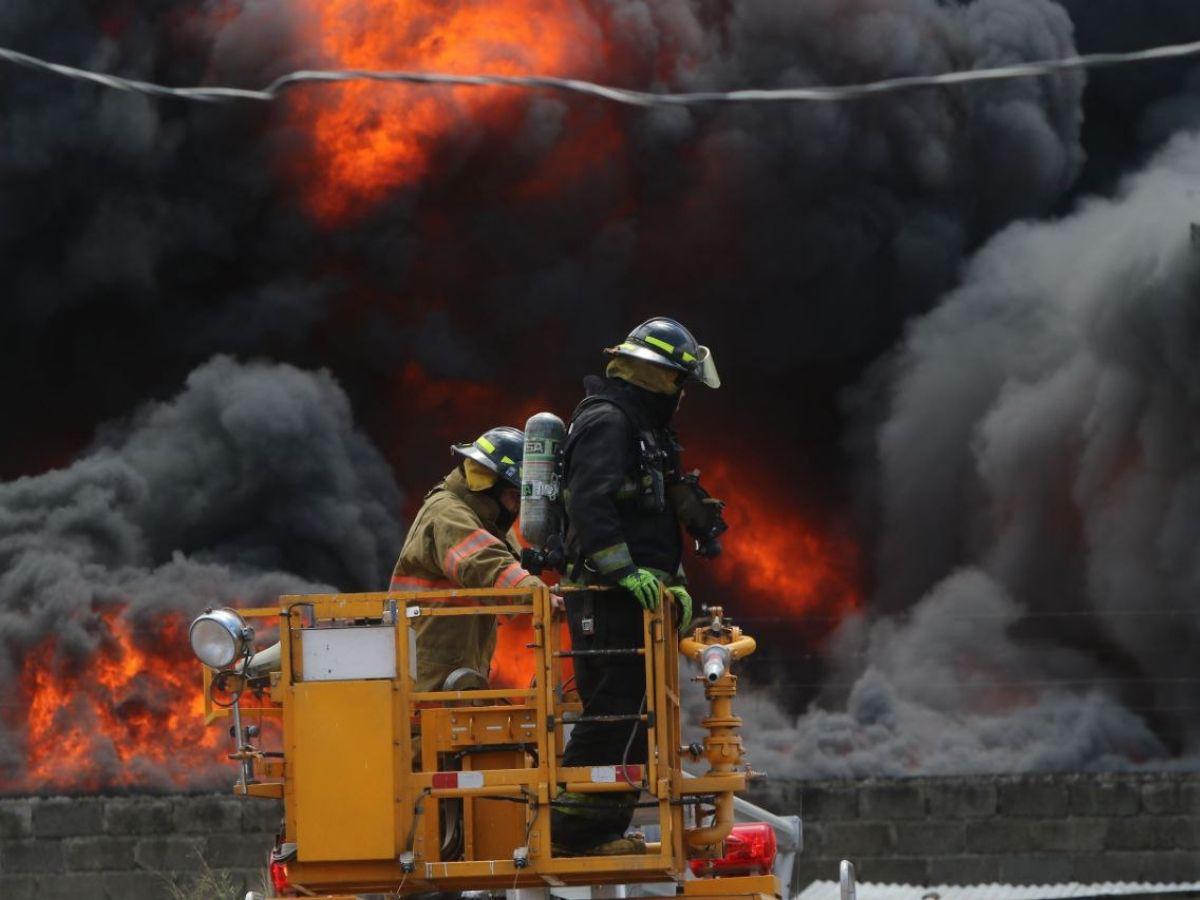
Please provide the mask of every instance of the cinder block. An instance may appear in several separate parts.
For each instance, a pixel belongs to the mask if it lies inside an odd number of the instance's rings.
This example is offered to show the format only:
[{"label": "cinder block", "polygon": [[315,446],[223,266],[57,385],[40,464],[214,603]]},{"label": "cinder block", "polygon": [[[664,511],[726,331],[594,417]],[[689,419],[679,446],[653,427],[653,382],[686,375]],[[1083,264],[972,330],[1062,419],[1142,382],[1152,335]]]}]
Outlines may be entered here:
[{"label": "cinder block", "polygon": [[188,871],[196,869],[200,864],[203,839],[198,837],[167,836],[145,837],[138,840],[134,849],[134,860],[138,866],[155,872]]},{"label": "cinder block", "polygon": [[1170,853],[1157,853],[1147,859],[1146,866],[1146,879],[1158,882],[1191,882],[1200,881],[1200,854],[1193,852],[1174,852]]},{"label": "cinder block", "polygon": [[1133,852],[1107,852],[1102,854],[1093,854],[1077,855],[1071,857],[1073,877],[1075,881],[1082,883],[1133,882],[1146,880],[1146,865],[1150,859],[1150,855]]},{"label": "cinder block", "polygon": [[102,808],[99,798],[50,798],[44,800],[34,801],[32,808],[32,821],[33,833],[39,837],[60,837],[99,834],[101,830]]},{"label": "cinder block", "polygon": [[163,900],[171,895],[169,886],[173,882],[168,876],[145,870],[141,871],[115,872],[100,873],[99,882],[106,900]]},{"label": "cinder block", "polygon": [[1200,779],[1193,779],[1180,783],[1179,788],[1179,813],[1191,815],[1200,815]]},{"label": "cinder block", "polygon": [[1082,778],[1069,785],[1068,789],[1070,814],[1081,816],[1126,816],[1138,813],[1140,806],[1140,792],[1139,785],[1126,781],[1099,780],[1094,778]]},{"label": "cinder block", "polygon": [[796,861],[796,881],[802,890],[815,881],[837,881],[839,876],[840,859],[832,858],[809,858],[802,854]]},{"label": "cinder block", "polygon": [[49,876],[40,876],[37,880],[36,897],[40,900],[80,900],[80,898],[98,898],[104,896],[99,874],[88,874],[72,873]]},{"label": "cinder block", "polygon": [[277,801],[249,800],[241,804],[241,827],[243,832],[259,833],[263,832],[278,833],[283,813],[282,804]]},{"label": "cinder block", "polygon": [[0,872],[7,874],[42,873],[58,873],[64,870],[61,841],[32,839],[0,842]]},{"label": "cinder block", "polygon": [[758,780],[750,786],[744,796],[749,802],[781,815],[794,815],[800,813],[800,787],[796,782],[789,780]]},{"label": "cinder block", "polygon": [[881,883],[924,885],[929,883],[928,863],[926,859],[893,857],[861,857],[854,860],[857,878],[862,881]]},{"label": "cinder block", "polygon": [[894,782],[865,785],[858,793],[860,818],[874,820],[916,819],[925,817],[925,800],[922,786],[918,783]]},{"label": "cinder block", "polygon": [[24,838],[32,835],[32,813],[30,801],[26,799],[0,800],[0,839]]},{"label": "cinder block", "polygon": [[994,815],[997,807],[997,790],[994,782],[968,781],[955,781],[929,783],[925,788],[929,817],[942,819],[953,818],[976,818]]},{"label": "cinder block", "polygon": [[68,871],[88,872],[107,870],[119,870],[133,868],[135,839],[106,836],[90,837],[70,838],[63,841],[63,852],[65,867]]},{"label": "cinder block", "polygon": [[173,807],[171,800],[163,799],[121,797],[105,799],[103,806],[103,823],[105,832],[112,835],[168,834],[174,830]]},{"label": "cinder block", "polygon": [[880,857],[891,856],[895,844],[895,835],[892,827],[883,823],[851,822],[832,822],[826,824],[823,830],[824,850],[826,854],[840,858],[855,859],[868,856]]},{"label": "cinder block", "polygon": [[219,833],[239,833],[241,828],[242,804],[246,802],[232,797],[214,796],[178,797],[174,802],[174,814],[173,818],[176,831],[181,834],[198,833],[206,834]]},{"label": "cinder block", "polygon": [[966,850],[970,853],[1023,853],[1032,849],[1028,823],[1001,819],[991,819],[979,821],[966,822]]},{"label": "cinder block", "polygon": [[858,815],[858,806],[857,789],[843,784],[819,784],[804,787],[801,796],[801,811],[806,821],[827,821],[855,819]]},{"label": "cinder block", "polygon": [[1078,852],[1099,851],[1105,848],[1105,839],[1109,825],[1109,819],[1077,819],[1068,819],[1034,822],[1030,824],[1030,842],[1032,851],[1073,851]]},{"label": "cinder block", "polygon": [[1133,817],[1128,817],[1110,820],[1105,842],[1105,848],[1115,850],[1144,850],[1169,849],[1175,846],[1173,833],[1162,823],[1172,820],[1159,817],[1140,815]]},{"label": "cinder block", "polygon": [[1144,812],[1153,815],[1166,815],[1175,814],[1181,812],[1180,791],[1179,786],[1174,780],[1156,780],[1144,783],[1141,787],[1141,807]]},{"label": "cinder block", "polygon": [[1071,881],[1073,869],[1071,859],[1065,856],[1037,856],[1021,854],[1012,856],[1005,856],[1000,859],[1000,881],[1015,884],[1050,884]]},{"label": "cinder block", "polygon": [[205,859],[212,868],[225,870],[239,868],[266,867],[271,846],[270,839],[263,841],[250,839],[252,836],[236,834],[216,834],[207,837],[205,847]]},{"label": "cinder block", "polygon": [[1200,849],[1200,819],[1193,816],[1181,816],[1177,817],[1165,817],[1157,819],[1158,831],[1163,838],[1169,838],[1170,842],[1167,846],[1183,849]]},{"label": "cinder block", "polygon": [[1052,818],[1065,816],[1068,809],[1068,799],[1066,785],[1059,781],[1044,779],[1003,782],[998,785],[998,812],[1002,815]]},{"label": "cinder block", "polygon": [[36,881],[33,875],[0,875],[0,896],[7,900],[33,900],[36,896]]},{"label": "cinder block", "polygon": [[895,847],[898,854],[909,856],[927,856],[960,853],[964,851],[966,825],[963,821],[952,822],[914,822],[897,825],[895,829]]},{"label": "cinder block", "polygon": [[933,885],[974,885],[995,883],[999,877],[999,859],[993,856],[955,856],[939,857],[935,856],[929,859],[929,883]]},{"label": "cinder block", "polygon": [[[825,833],[827,824],[805,820],[803,824],[803,855],[816,858],[824,856],[827,845]],[[829,850],[830,854],[837,851]]]}]

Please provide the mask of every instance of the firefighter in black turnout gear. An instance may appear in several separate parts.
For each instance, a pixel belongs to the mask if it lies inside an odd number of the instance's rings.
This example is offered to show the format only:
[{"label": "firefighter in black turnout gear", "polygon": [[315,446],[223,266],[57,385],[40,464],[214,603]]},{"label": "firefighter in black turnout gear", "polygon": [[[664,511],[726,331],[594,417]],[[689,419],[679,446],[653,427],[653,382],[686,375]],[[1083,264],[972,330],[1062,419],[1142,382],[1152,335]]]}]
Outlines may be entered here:
[{"label": "firefighter in black turnout gear", "polygon": [[[681,523],[671,489],[684,480],[679,471],[679,446],[670,425],[686,382],[693,379],[715,388],[720,384],[711,355],[679,322],[657,317],[638,326],[623,343],[604,351],[609,357],[604,380],[592,375],[585,379],[586,396],[573,413],[563,451],[564,500],[568,522],[565,585],[618,585],[624,590],[584,591],[570,595],[566,602],[572,645],[576,651],[643,647],[643,608],[657,609],[662,585],[675,595],[680,614],[680,631],[690,625],[692,601],[683,585]],[[552,831],[557,855],[612,855],[645,852],[643,839],[625,837],[638,795],[631,793],[566,793],[560,796],[553,813]],[[575,657],[575,681],[584,706],[582,716],[635,716],[644,711],[646,683],[642,656]],[[564,749],[563,766],[585,766],[646,763],[646,726],[633,720],[577,722]]]}]

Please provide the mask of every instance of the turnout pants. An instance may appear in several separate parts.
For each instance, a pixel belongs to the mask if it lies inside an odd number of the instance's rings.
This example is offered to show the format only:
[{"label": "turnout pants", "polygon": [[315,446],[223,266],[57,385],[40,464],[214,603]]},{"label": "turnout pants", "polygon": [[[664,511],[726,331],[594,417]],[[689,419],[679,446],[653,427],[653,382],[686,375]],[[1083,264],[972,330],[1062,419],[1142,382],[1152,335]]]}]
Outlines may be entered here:
[{"label": "turnout pants", "polygon": [[[569,595],[565,601],[573,650],[640,648],[644,646],[643,610],[634,598],[625,591],[587,592]],[[583,716],[636,715],[641,709],[646,689],[644,656],[622,655],[609,657],[576,657],[573,661],[576,685],[583,703]],[[638,796],[637,792],[576,794],[567,792],[559,798],[565,802],[552,811],[552,834],[555,844],[579,851],[622,836],[629,826]],[[637,721],[589,722],[575,723],[563,752],[563,766],[619,765],[628,744],[627,764],[644,764],[647,760],[647,734],[645,724]]]}]

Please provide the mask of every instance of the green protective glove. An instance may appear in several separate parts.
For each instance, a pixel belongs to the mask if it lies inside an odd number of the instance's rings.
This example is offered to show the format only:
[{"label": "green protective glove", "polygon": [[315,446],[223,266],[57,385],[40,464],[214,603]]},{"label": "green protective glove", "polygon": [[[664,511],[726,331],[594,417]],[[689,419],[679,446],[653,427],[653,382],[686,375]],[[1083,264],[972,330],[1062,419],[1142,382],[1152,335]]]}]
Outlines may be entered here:
[{"label": "green protective glove", "polygon": [[645,609],[652,611],[656,610],[659,604],[661,584],[658,578],[647,569],[640,568],[634,573],[619,579],[620,586],[631,593]]},{"label": "green protective glove", "polygon": [[692,621],[693,615],[693,601],[688,591],[682,586],[669,587],[668,589],[674,596],[680,608],[679,623],[678,630],[681,634],[686,632]]}]

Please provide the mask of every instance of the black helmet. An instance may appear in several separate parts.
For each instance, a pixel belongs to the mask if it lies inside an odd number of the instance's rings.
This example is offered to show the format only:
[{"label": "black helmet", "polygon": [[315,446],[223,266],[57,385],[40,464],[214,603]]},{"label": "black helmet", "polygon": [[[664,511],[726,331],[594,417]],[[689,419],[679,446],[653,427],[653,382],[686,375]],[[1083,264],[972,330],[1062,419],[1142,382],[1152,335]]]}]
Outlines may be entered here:
[{"label": "black helmet", "polygon": [[499,478],[514,487],[521,488],[521,467],[524,445],[524,436],[522,430],[509,426],[498,426],[487,431],[472,443],[456,444],[451,446],[452,453],[474,460],[497,474]]},{"label": "black helmet", "polygon": [[689,330],[677,321],[663,317],[656,317],[648,320],[636,327],[620,345],[604,350],[609,355],[634,357],[661,366],[685,373],[712,388],[721,386],[710,349],[699,344]]}]

